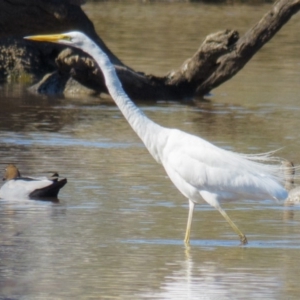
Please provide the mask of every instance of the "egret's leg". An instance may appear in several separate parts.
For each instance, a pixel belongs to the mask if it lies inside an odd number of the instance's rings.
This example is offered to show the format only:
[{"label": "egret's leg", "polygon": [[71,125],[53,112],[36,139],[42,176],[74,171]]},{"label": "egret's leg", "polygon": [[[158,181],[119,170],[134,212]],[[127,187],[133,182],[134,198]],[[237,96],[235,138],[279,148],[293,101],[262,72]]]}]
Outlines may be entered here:
[{"label": "egret's leg", "polygon": [[187,226],[186,231],[185,238],[184,240],[185,244],[189,244],[190,237],[191,227],[193,212],[195,205],[196,204],[189,199],[189,210]]},{"label": "egret's leg", "polygon": [[219,206],[217,207],[216,207],[222,215],[227,221],[233,229],[239,236],[242,244],[245,245],[248,243],[246,236],[245,236],[235,224],[230,218],[224,210]]}]

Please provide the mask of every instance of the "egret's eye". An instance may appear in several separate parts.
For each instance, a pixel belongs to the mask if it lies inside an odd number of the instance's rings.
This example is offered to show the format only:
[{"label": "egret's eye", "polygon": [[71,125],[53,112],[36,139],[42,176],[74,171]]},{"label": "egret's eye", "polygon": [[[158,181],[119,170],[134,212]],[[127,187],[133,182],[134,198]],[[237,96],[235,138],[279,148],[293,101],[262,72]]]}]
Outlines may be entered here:
[{"label": "egret's eye", "polygon": [[68,41],[72,41],[72,37],[68,36],[64,36],[63,39],[64,40]]}]

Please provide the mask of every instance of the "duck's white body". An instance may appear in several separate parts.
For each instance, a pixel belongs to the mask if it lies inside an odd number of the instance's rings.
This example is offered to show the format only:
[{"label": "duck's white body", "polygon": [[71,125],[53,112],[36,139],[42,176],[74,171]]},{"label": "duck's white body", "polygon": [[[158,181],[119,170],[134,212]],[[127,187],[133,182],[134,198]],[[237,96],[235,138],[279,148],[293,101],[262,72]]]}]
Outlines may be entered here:
[{"label": "duck's white body", "polygon": [[60,189],[68,182],[65,178],[60,180],[56,176],[52,178],[42,177],[21,177],[21,176],[17,168],[13,165],[9,165],[5,170],[5,175],[3,180],[7,180],[6,181],[0,190],[0,198],[8,200],[31,199],[39,199],[43,200],[45,198],[56,198]]},{"label": "duck's white body", "polygon": [[[39,178],[31,178],[22,178],[12,179],[8,181],[1,187],[0,192],[0,198],[9,200],[26,199],[34,199],[34,198],[38,199],[40,194],[40,198],[49,197],[56,197],[57,193],[50,190],[54,189],[56,182],[47,179]],[[47,189],[48,193],[44,191]]]}]

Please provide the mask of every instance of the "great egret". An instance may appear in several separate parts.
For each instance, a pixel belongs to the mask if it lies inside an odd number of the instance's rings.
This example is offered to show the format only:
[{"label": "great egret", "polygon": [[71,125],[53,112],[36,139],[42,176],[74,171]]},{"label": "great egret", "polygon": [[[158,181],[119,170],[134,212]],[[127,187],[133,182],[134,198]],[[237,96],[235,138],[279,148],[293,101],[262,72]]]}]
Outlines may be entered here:
[{"label": "great egret", "polygon": [[247,238],[229,217],[220,205],[219,200],[234,199],[244,197],[251,199],[264,199],[268,198],[283,199],[287,198],[287,193],[283,186],[283,173],[279,163],[275,165],[270,163],[272,159],[270,154],[250,155],[244,155],[224,150],[200,138],[176,129],[165,128],[153,122],[136,106],[124,91],[115,71],[114,67],[105,53],[91,40],[81,32],[69,32],[64,34],[30,36],[25,38],[31,40],[57,43],[78,48],[92,56],[102,70],[109,93],[133,129],[141,139],[150,153],[158,163],[163,165],[170,179],[182,194],[189,199],[189,211],[186,232],[184,241],[187,245],[190,239],[191,225],[194,207],[196,203],[204,200],[220,212],[240,238],[242,244],[247,244]]},{"label": "great egret", "polygon": [[44,177],[22,177],[19,171],[15,165],[9,164],[5,169],[3,180],[6,181],[0,190],[0,197],[8,200],[31,199],[56,198],[58,194],[60,189],[67,183],[67,179],[58,180],[58,174],[54,173],[50,178]]}]

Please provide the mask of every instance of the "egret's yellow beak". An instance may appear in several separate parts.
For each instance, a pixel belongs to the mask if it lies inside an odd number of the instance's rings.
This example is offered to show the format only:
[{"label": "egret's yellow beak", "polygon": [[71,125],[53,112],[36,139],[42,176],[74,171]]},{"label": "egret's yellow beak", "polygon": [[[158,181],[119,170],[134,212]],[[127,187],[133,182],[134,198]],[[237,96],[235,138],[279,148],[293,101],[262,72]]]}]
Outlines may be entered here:
[{"label": "egret's yellow beak", "polygon": [[64,34],[51,34],[49,35],[39,35],[27,36],[23,38],[26,39],[35,41],[48,42],[68,41],[70,41],[70,37],[68,35]]}]

